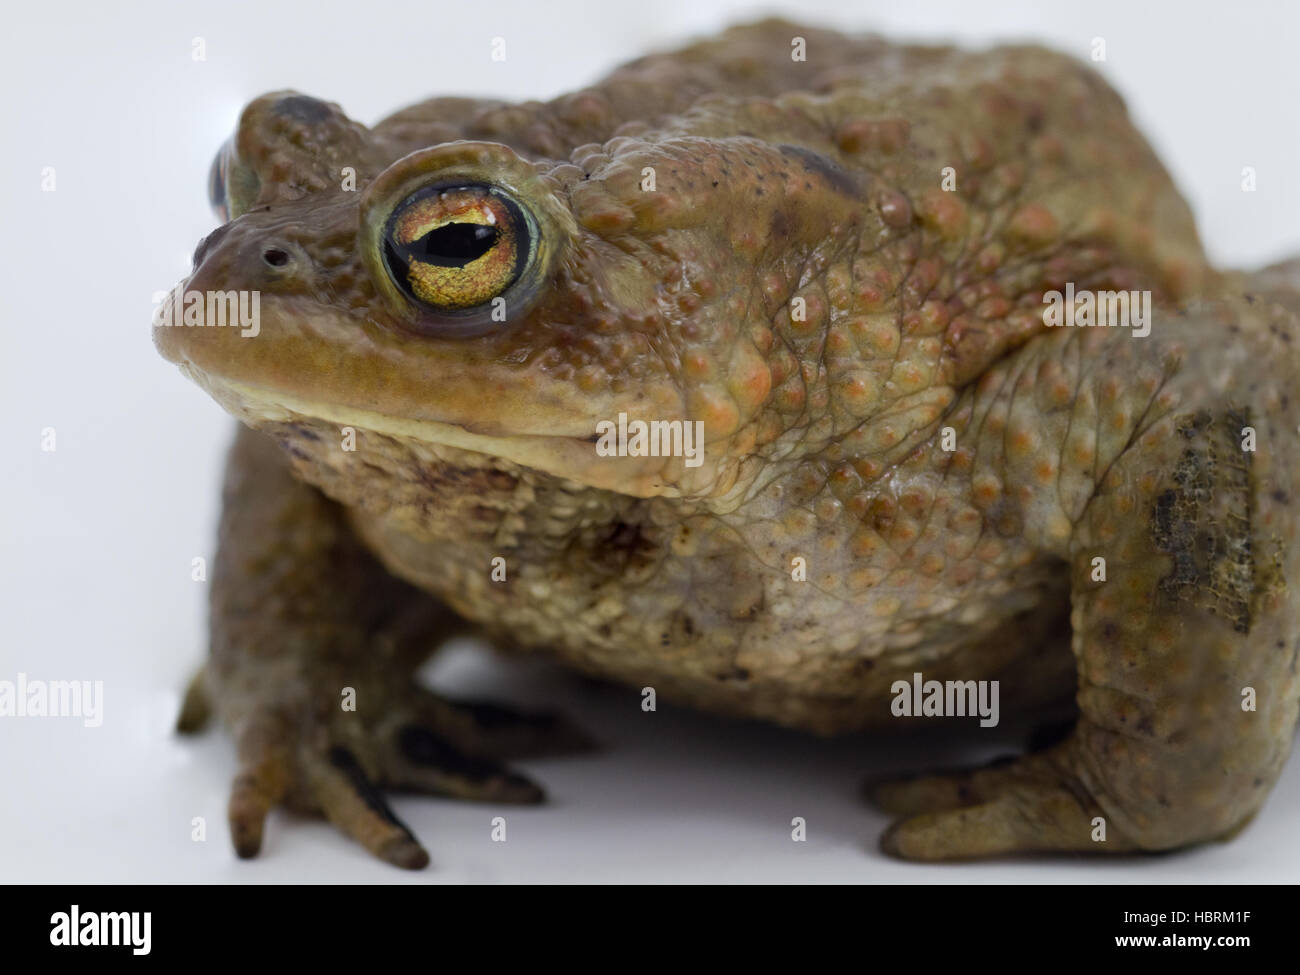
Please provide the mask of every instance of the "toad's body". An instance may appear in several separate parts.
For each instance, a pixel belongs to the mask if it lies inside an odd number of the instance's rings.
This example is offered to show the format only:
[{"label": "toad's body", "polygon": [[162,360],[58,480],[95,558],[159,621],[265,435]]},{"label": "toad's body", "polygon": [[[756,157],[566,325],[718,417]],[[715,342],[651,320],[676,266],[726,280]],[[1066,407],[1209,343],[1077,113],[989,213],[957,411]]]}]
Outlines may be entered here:
[{"label": "toad's body", "polygon": [[[287,93],[254,101],[217,170],[217,201],[236,217],[200,245],[188,291],[259,290],[259,329],[158,327],[157,345],[249,426],[231,454],[213,605],[213,659],[186,712],[192,724],[208,695],[238,737],[243,765],[230,806],[237,848],[256,851],[266,810],[279,800],[321,811],[389,861],[419,866],[425,854],[374,792],[375,782],[471,797],[534,800],[536,787],[485,759],[576,743],[559,722],[438,700],[409,682],[422,654],[466,620],[503,645],[548,649],[577,666],[692,705],[824,732],[893,725],[891,686],[899,679],[999,680],[1004,712],[1077,692],[1079,725],[1066,741],[1008,766],[887,785],[880,801],[904,816],[885,842],[901,855],[943,858],[1022,850],[1163,849],[1227,834],[1258,808],[1288,753],[1297,710],[1296,563],[1296,273],[1226,276],[1207,267],[1189,212],[1113,93],[1087,68],[1034,47],[978,53],[910,47],[768,22],[623,67],[598,86],[539,105],[435,98],[366,130],[330,105]],[[1043,294],[1071,285],[1078,292],[1150,291],[1150,335],[1137,328],[1047,328]],[[702,423],[703,458],[603,455],[596,431],[619,419]],[[339,712],[342,687],[357,688],[358,711]]]}]

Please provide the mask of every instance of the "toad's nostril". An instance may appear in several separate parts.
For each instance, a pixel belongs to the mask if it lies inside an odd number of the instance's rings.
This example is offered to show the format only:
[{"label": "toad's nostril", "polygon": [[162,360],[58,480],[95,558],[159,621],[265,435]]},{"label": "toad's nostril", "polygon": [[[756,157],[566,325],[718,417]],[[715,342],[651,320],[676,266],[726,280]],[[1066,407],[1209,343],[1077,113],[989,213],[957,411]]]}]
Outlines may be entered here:
[{"label": "toad's nostril", "polygon": [[290,260],[290,255],[283,249],[276,247],[269,247],[264,250],[262,257],[265,263],[273,267],[282,267],[288,264]]}]

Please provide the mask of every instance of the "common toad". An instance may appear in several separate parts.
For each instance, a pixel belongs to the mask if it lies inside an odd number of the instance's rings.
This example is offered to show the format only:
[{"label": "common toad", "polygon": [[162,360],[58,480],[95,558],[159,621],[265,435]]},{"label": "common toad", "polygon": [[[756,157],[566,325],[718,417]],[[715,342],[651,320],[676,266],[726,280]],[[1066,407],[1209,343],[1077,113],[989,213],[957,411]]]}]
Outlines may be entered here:
[{"label": "common toad", "polygon": [[[542,103],[435,97],[367,129],[332,104],[287,91],[252,101],[212,173],[213,201],[227,222],[198,245],[191,274],[163,311],[183,324],[153,330],[158,348],[244,423],[230,454],[211,597],[211,659],[187,696],[181,726],[193,729],[214,709],[234,734],[241,764],[228,811],[236,851],[257,853],[267,812],[278,803],[323,814],[387,862],[420,868],[428,855],[378,793],[387,786],[490,801],[537,802],[542,791],[499,761],[584,746],[584,737],[562,719],[443,699],[414,684],[412,672],[439,642],[469,626],[502,647],[544,649],[576,667],[688,705],[822,733],[918,724],[898,704],[913,681],[999,682],[1001,706],[1022,713],[1074,698],[1078,722],[1062,740],[1007,764],[884,784],[875,795],[898,819],[881,842],[895,855],[934,860],[1030,851],[1159,851],[1230,835],[1259,808],[1288,755],[1297,716],[1297,423],[1297,264],[1250,276],[1209,267],[1188,208],[1116,95],[1089,67],[1038,47],[911,47],[768,20],[622,66],[598,85]],[[212,302],[181,312],[185,293],[257,292],[256,328],[216,327]],[[1093,317],[1131,294],[1124,327],[1069,327],[1051,293],[1098,296]]]}]

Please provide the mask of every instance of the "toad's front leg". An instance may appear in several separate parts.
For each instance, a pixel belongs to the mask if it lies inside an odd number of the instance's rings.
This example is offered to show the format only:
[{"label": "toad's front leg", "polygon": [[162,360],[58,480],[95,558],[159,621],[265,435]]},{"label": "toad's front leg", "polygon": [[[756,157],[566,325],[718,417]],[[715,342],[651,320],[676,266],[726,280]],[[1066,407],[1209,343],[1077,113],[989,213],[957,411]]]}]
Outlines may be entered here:
[{"label": "toad's front leg", "polygon": [[211,590],[211,651],[208,666],[192,686],[180,722],[181,730],[194,730],[210,706],[232,730],[240,762],[229,802],[230,831],[237,853],[248,858],[260,850],[266,813],[277,804],[322,814],[380,858],[403,868],[422,868],[429,855],[381,797],[380,787],[496,802],[535,803],[544,798],[540,787],[496,763],[498,759],[575,750],[587,744],[580,732],[553,716],[521,714],[494,705],[449,702],[418,686],[413,672],[435,647],[464,624],[440,603],[389,575],[354,538],[339,507],[292,476],[277,447],[261,435],[241,428],[228,460],[218,554]]},{"label": "toad's front leg", "polygon": [[886,851],[911,859],[949,859],[1038,851],[1162,851],[1231,835],[1259,809],[1290,751],[1300,695],[1297,591],[1287,586],[1297,573],[1297,416],[1294,396],[1296,319],[1283,305],[1262,301],[1212,306],[1182,317],[1170,313],[1147,341],[1114,329],[1043,336],[999,368],[967,401],[969,429],[978,430],[974,469],[1002,483],[1003,516],[1012,507],[1041,547],[1068,558],[1072,573],[1074,648],[1079,678],[1079,721],[1072,734],[1053,748],[991,767],[888,783],[875,792],[880,804],[901,817],[881,840]]}]

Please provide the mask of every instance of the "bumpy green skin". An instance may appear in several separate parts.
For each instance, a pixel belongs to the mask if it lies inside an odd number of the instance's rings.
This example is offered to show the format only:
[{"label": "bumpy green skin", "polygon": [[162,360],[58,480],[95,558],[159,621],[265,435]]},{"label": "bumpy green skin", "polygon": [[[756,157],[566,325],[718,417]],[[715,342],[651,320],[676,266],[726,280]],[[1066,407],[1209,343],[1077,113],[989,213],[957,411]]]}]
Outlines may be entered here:
[{"label": "bumpy green skin", "polygon": [[[435,98],[367,130],[325,103],[279,93],[251,104],[236,135],[242,214],[199,247],[189,289],[260,289],[263,332],[250,341],[231,329],[156,329],[157,345],[248,425],[231,453],[205,692],[239,739],[243,766],[230,811],[238,850],[256,852],[266,809],[280,800],[321,811],[390,862],[422,866],[424,851],[383,805],[373,783],[532,802],[536,788],[479,757],[575,745],[576,733],[549,720],[446,705],[409,683],[420,657],[463,620],[504,646],[547,649],[576,666],[696,706],[822,732],[892,726],[890,685],[897,679],[1001,679],[1003,710],[1030,709],[1077,691],[1078,727],[1062,743],[1002,767],[884,785],[877,798],[902,817],[883,839],[886,850],[922,860],[1028,851],[1169,849],[1230,834],[1259,808],[1288,754],[1297,715],[1297,423],[1297,267],[1246,277],[1208,268],[1188,210],[1112,91],[1083,65],[1035,47],[975,53],[895,45],[769,21],[621,68],[599,85],[542,105]],[[382,209],[385,182],[409,176],[425,146],[506,185],[548,218],[553,257],[544,286],[498,332],[470,340],[413,335],[376,277],[365,220]],[[705,422],[705,463],[595,456],[594,424],[618,415]],[[1072,281],[1078,290],[1149,289],[1155,298],[1153,330],[1045,328],[1042,294]],[[272,243],[292,256],[286,268],[259,261]],[[343,686],[359,689],[358,712],[339,711]],[[341,167],[356,169],[359,193],[339,188]],[[790,59],[792,38],[807,39],[807,62]],[[355,430],[356,450],[341,450],[341,425]],[[1243,427],[1255,429],[1257,450],[1242,451]],[[1106,559],[1106,582],[1093,582],[1094,558]]]}]

